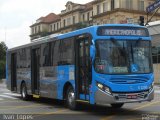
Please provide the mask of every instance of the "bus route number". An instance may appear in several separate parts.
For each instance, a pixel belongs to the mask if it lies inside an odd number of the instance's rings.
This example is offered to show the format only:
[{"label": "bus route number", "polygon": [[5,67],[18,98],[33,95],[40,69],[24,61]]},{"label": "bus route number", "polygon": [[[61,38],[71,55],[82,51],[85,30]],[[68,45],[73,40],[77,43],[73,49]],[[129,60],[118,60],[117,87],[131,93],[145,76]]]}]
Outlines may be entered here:
[{"label": "bus route number", "polygon": [[145,90],[149,87],[145,86],[138,86],[138,89],[141,90]]}]

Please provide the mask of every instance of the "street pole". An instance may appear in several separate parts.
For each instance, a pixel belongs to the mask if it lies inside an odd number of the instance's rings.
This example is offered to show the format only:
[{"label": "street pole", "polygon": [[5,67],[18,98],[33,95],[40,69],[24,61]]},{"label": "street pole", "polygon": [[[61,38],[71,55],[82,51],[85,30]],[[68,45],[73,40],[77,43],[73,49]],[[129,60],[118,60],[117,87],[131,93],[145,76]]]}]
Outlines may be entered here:
[{"label": "street pole", "polygon": [[[152,19],[156,13],[157,13],[160,8],[160,7],[158,7],[155,12],[154,12],[149,20],[148,21],[148,16],[147,18],[147,22],[146,22],[145,26],[148,25],[148,24]],[[147,13],[147,16],[150,14],[148,13]]]}]

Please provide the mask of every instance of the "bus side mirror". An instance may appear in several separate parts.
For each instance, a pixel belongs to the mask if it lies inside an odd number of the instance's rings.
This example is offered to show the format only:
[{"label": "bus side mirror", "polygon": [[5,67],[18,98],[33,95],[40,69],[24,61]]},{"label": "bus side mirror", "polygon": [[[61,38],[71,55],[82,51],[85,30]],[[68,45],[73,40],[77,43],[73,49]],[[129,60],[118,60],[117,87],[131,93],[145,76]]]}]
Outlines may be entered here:
[{"label": "bus side mirror", "polygon": [[90,56],[92,60],[95,56],[95,48],[92,44],[90,47]]}]

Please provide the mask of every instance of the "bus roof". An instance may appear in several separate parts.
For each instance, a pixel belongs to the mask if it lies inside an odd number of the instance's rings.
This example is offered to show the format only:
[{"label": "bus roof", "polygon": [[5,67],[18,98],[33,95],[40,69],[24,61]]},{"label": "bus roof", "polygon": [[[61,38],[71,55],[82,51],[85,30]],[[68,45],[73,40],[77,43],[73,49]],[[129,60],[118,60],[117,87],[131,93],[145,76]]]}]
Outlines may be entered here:
[{"label": "bus roof", "polygon": [[119,27],[117,26],[122,27],[136,27],[141,28],[145,28],[147,27],[143,26],[132,24],[105,24],[101,25],[96,25],[88,27],[81,29],[80,29],[73,31],[63,34],[54,35],[56,34],[54,34],[44,37],[33,40],[35,41],[24,45],[9,49],[8,51],[13,51],[21,48],[28,47],[40,44],[47,42],[53,41],[55,40],[62,39],[70,37],[79,35],[87,33],[91,34],[92,36],[96,35],[94,33],[96,32],[97,28],[101,26],[112,27],[117,27],[115,26]]}]

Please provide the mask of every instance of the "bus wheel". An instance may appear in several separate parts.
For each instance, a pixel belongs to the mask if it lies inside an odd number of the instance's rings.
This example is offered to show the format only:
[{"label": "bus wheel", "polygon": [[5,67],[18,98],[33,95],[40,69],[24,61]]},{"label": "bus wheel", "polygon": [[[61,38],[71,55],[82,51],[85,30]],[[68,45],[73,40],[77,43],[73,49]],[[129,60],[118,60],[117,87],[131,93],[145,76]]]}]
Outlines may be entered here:
[{"label": "bus wheel", "polygon": [[67,102],[67,106],[72,110],[76,110],[77,108],[77,104],[75,100],[75,93],[72,87],[70,86],[67,91],[67,95],[66,98]]},{"label": "bus wheel", "polygon": [[24,100],[28,100],[28,96],[29,97],[27,93],[27,89],[25,83],[23,83],[21,89],[21,98]]},{"label": "bus wheel", "polygon": [[117,104],[112,104],[110,105],[114,108],[120,108],[125,104],[123,103],[119,103]]}]

